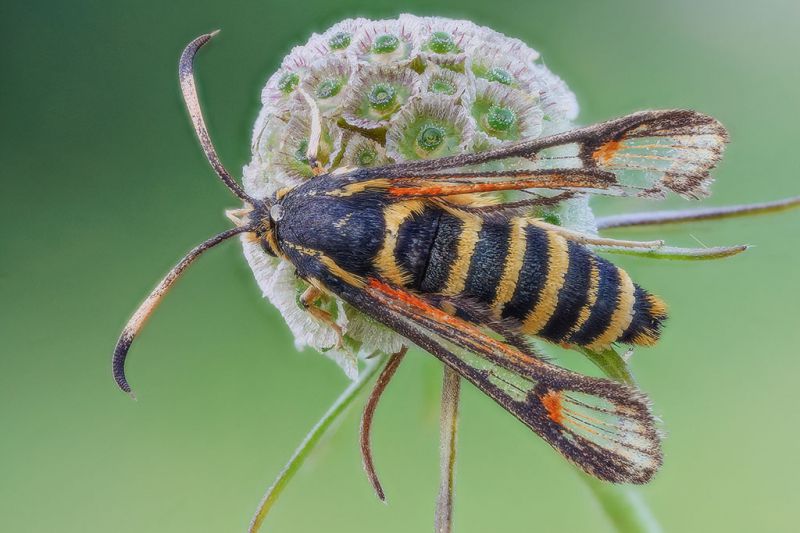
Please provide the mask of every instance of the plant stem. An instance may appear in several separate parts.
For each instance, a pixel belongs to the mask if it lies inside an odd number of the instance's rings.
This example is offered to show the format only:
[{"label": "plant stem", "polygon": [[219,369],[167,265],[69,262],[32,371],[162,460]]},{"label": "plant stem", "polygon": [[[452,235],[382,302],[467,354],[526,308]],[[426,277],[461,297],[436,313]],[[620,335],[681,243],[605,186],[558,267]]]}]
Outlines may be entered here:
[{"label": "plant stem", "polygon": [[386,360],[385,354],[368,360],[356,381],[352,382],[314,426],[306,436],[263,497],[249,526],[248,533],[256,533],[260,528],[269,511],[288,483],[310,454],[326,431],[332,424],[346,409],[363,389]]},{"label": "plant stem", "polygon": [[596,222],[598,229],[602,229],[683,223],[762,214],[789,209],[800,206],[800,196],[768,202],[740,205],[673,211],[650,212],[619,215],[598,218]]},{"label": "plant stem", "polygon": [[662,528],[638,490],[633,486],[617,485],[599,480],[580,471],[581,477],[589,488],[610,521],[617,531],[621,533],[662,533]]},{"label": "plant stem", "polygon": [[[638,490],[634,486],[613,484],[599,480],[579,470],[580,475],[612,524],[619,533],[660,533],[662,529]],[[590,351],[584,348],[578,349],[610,378],[631,385],[635,385],[635,380],[627,365],[626,361],[612,348],[599,352]]]},{"label": "plant stem", "polygon": [[435,522],[435,533],[451,533],[453,508],[455,463],[456,459],[456,444],[459,400],[460,394],[460,375],[454,370],[445,364],[443,378],[440,421],[440,485],[436,503]]}]

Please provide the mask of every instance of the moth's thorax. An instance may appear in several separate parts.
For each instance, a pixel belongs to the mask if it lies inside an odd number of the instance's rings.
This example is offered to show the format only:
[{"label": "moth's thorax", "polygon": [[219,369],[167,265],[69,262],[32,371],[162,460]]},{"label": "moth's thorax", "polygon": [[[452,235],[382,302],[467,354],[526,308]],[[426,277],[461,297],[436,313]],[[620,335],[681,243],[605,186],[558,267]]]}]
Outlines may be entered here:
[{"label": "moth's thorax", "polygon": [[384,232],[383,201],[378,196],[358,195],[350,197],[333,196],[315,188],[299,187],[283,197],[277,205],[282,208],[282,217],[276,224],[276,233],[279,246],[288,253],[290,248],[318,251],[334,260],[340,267],[354,274],[362,275],[371,271],[373,260],[382,245]]}]

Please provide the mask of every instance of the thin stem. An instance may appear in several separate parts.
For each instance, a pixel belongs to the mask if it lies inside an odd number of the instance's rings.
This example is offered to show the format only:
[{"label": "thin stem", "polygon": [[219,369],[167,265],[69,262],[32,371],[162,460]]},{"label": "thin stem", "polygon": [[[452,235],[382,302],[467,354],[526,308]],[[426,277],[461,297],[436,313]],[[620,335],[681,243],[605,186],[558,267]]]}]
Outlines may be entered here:
[{"label": "thin stem", "polygon": [[638,490],[632,486],[616,485],[599,480],[580,471],[581,476],[601,506],[606,515],[617,531],[621,533],[662,533],[662,528]]},{"label": "thin stem", "polygon": [[745,251],[749,248],[746,244],[727,247],[687,248],[665,246],[658,248],[633,248],[629,247],[625,248],[608,246],[597,246],[591,247],[597,252],[637,256],[653,259],[682,260],[687,260],[692,261],[718,259],[734,256]]},{"label": "thin stem", "polygon": [[385,354],[368,360],[356,381],[352,382],[308,433],[277,477],[272,486],[268,489],[258,507],[248,529],[248,533],[256,533],[260,528],[270,509],[294,475],[299,469],[326,431],[332,424],[348,407],[376,373],[386,359]]},{"label": "thin stem", "polygon": [[454,370],[445,364],[442,391],[440,423],[440,485],[436,503],[435,524],[435,532],[440,533],[452,533],[452,521],[454,490],[454,479],[456,455],[456,444],[459,400],[460,394],[460,375]]},{"label": "thin stem", "polygon": [[[580,477],[586,484],[612,524],[619,533],[660,533],[662,529],[657,520],[638,490],[634,487],[609,483],[597,479],[579,470]],[[635,386],[635,380],[627,365],[626,361],[612,348],[599,352],[595,352],[581,348],[579,350],[591,360],[609,378]]]},{"label": "thin stem", "polygon": [[625,227],[654,225],[682,223],[762,214],[784,210],[800,206],[800,196],[788,198],[770,202],[698,209],[641,213],[617,215],[598,218],[596,222],[598,229],[620,228]]},{"label": "thin stem", "polygon": [[376,471],[371,450],[371,431],[374,414],[381,397],[407,352],[407,347],[403,346],[401,350],[391,356],[377,380],[364,408],[361,420],[360,431],[360,446],[363,466],[377,496],[381,501],[386,502],[385,494]]}]

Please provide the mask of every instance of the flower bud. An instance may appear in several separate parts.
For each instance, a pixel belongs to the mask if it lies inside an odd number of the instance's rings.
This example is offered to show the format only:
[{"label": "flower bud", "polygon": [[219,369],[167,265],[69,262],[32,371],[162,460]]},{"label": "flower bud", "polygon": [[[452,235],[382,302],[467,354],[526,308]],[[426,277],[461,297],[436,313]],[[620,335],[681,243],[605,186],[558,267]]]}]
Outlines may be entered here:
[{"label": "flower bud", "polygon": [[385,148],[379,143],[373,140],[357,134],[352,134],[348,139],[342,156],[341,167],[346,168],[354,167],[363,168],[383,166],[392,163],[386,154]]},{"label": "flower bud", "polygon": [[542,110],[536,106],[536,99],[528,94],[501,84],[478,78],[475,83],[475,93],[471,98],[469,104],[470,113],[476,122],[478,131],[482,133],[491,146],[504,141],[515,141],[525,138],[538,136],[542,127]]},{"label": "flower bud", "polygon": [[426,159],[454,155],[464,152],[472,144],[474,128],[464,108],[453,104],[453,100],[445,96],[432,94],[414,99],[403,109],[392,123],[386,137],[387,153],[396,160]]},{"label": "flower bud", "polygon": [[420,82],[419,77],[412,69],[395,69],[380,65],[369,65],[359,69],[346,100],[342,106],[342,116],[350,124],[356,127],[370,129],[386,127],[393,116],[414,96],[419,92]]},{"label": "flower bud", "polygon": [[311,66],[301,85],[302,89],[315,100],[320,111],[325,116],[331,116],[340,114],[340,107],[347,93],[346,89],[350,81],[352,68],[346,58],[333,56],[323,59]]},{"label": "flower bud", "polygon": [[403,66],[408,65],[415,57],[417,53],[415,34],[416,26],[412,23],[405,23],[395,20],[382,20],[384,21],[367,22],[355,36],[354,52],[358,61],[362,62],[388,65]]}]

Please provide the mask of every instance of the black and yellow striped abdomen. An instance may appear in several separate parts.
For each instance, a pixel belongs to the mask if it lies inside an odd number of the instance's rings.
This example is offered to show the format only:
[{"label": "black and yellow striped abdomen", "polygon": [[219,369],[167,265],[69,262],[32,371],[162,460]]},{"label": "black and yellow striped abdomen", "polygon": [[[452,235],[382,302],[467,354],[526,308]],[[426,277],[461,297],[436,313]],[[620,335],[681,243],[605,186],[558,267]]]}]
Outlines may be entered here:
[{"label": "black and yellow striped abdomen", "polygon": [[521,332],[555,342],[574,344],[600,350],[614,342],[644,345],[652,344],[658,339],[661,323],[667,317],[663,302],[633,283],[627,273],[583,246],[541,226],[534,218],[490,218],[456,209],[442,209],[435,205],[421,202],[407,202],[391,205],[385,209],[386,236],[376,262],[377,270],[390,281],[420,292],[464,296],[485,305],[497,319],[506,319],[518,324]]}]

